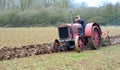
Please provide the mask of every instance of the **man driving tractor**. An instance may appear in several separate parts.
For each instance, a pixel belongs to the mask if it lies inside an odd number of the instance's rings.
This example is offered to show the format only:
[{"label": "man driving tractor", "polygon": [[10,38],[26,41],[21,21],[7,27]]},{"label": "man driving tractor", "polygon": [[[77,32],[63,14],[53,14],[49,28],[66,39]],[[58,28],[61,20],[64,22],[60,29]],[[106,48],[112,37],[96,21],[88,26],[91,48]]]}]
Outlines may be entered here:
[{"label": "man driving tractor", "polygon": [[81,32],[84,37],[85,28],[86,24],[85,25],[84,19],[81,18],[80,15],[77,15],[75,19],[75,23],[78,23],[82,25],[82,31]]}]

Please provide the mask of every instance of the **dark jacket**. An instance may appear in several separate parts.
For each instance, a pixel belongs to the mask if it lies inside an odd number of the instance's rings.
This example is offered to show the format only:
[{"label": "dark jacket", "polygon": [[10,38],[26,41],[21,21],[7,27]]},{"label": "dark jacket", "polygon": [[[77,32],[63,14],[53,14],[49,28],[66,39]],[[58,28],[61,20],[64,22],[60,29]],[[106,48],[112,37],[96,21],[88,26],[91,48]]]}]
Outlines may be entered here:
[{"label": "dark jacket", "polygon": [[82,26],[84,30],[85,30],[86,23],[85,25],[84,19],[80,18],[82,19],[78,20],[78,24],[79,22]]}]

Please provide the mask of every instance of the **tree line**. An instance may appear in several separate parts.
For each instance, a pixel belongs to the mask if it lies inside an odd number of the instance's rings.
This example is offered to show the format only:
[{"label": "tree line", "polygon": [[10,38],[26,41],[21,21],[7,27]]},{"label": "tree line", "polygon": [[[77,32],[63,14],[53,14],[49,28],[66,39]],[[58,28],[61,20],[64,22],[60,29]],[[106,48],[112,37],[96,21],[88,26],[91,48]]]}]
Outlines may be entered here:
[{"label": "tree line", "polygon": [[[23,27],[40,26],[55,26],[64,23],[69,23],[70,21],[70,15],[69,0],[0,0],[0,27]],[[73,21],[76,15],[81,15],[82,18],[84,18],[86,23],[93,22],[97,22],[102,25],[120,25],[120,4],[118,3],[114,4],[114,5],[110,3],[104,4],[103,6],[97,7],[89,7],[84,3],[79,4],[78,6],[74,4],[74,7],[72,7],[72,11]]]}]

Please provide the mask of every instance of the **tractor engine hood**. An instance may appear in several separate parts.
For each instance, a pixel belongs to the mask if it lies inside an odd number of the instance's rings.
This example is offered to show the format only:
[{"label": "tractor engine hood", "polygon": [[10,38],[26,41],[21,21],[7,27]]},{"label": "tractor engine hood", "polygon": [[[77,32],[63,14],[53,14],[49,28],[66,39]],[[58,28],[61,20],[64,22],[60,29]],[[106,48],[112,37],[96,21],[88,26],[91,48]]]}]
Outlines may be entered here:
[{"label": "tractor engine hood", "polygon": [[[73,33],[72,29],[72,25],[70,24],[66,24],[66,25],[58,27],[59,37],[61,39],[72,39],[72,31]],[[77,35],[78,37],[78,28],[81,29],[82,29],[82,28],[81,24],[75,23],[73,24],[74,32],[74,39]]]}]

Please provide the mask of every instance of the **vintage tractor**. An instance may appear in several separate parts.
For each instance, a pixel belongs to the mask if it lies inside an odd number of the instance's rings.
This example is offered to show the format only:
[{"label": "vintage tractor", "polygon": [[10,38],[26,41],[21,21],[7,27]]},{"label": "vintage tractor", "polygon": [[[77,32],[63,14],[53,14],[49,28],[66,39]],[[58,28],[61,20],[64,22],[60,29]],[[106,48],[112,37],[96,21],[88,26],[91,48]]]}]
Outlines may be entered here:
[{"label": "vintage tractor", "polygon": [[88,47],[92,49],[98,49],[101,45],[102,41],[101,40],[101,36],[102,34],[101,29],[98,23],[88,23],[85,28],[84,33],[84,35],[82,31],[83,31],[82,25],[78,23],[74,23],[72,24],[68,24],[61,26],[58,27],[59,39],[55,39],[52,43],[51,49],[52,48],[55,52],[56,50],[56,52],[60,50],[65,50],[63,51],[68,50],[74,49],[79,52],[80,52],[84,50],[84,48]]}]

